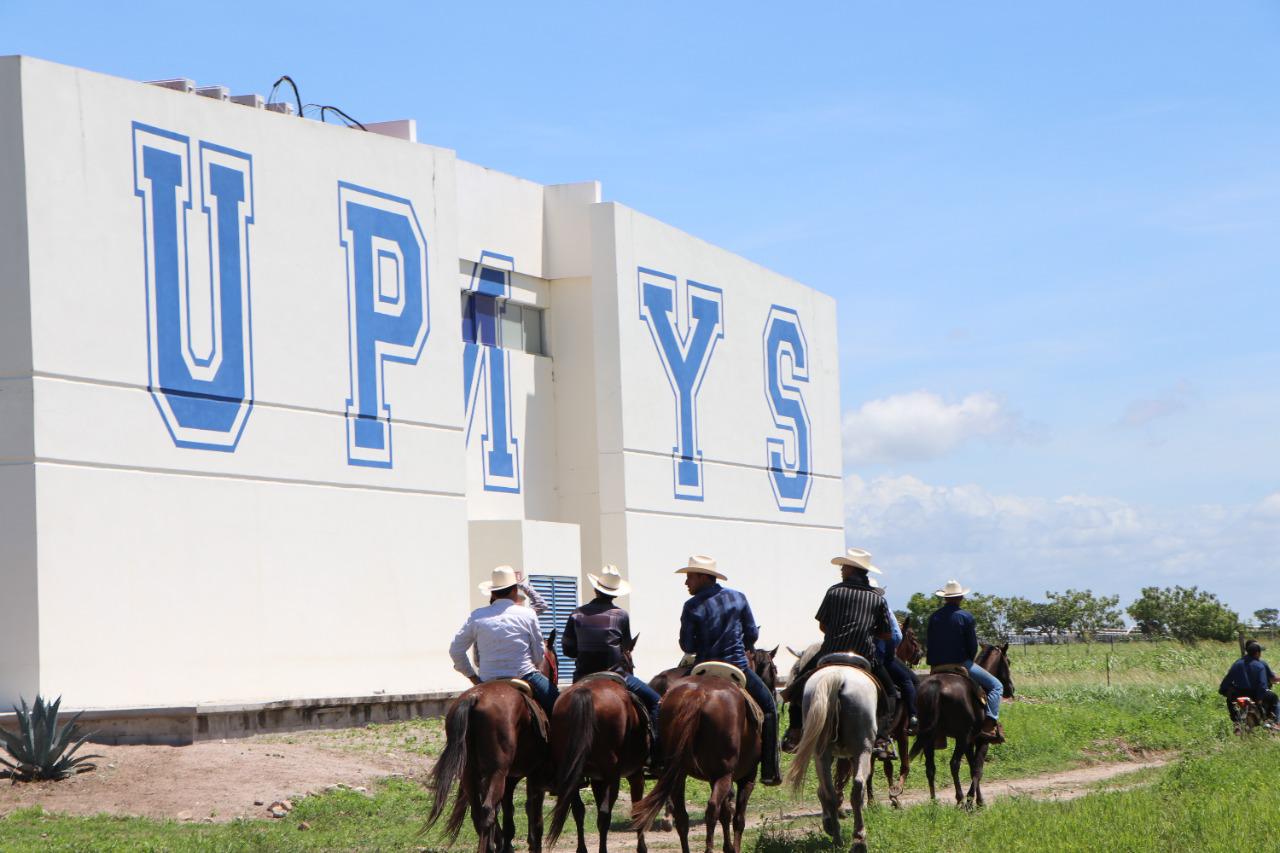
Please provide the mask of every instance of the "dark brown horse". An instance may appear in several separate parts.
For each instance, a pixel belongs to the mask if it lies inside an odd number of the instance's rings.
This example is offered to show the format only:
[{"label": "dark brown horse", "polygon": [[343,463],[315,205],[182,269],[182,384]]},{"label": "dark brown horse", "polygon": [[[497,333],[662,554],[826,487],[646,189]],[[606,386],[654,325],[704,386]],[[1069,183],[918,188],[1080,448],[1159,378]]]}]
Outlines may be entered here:
[{"label": "dark brown horse", "polygon": [[768,650],[752,648],[747,650],[748,662],[751,668],[762,681],[767,688],[776,696],[777,692],[777,667],[775,661],[776,655],[780,647],[776,645],[773,650]]},{"label": "dark brown horse", "polygon": [[[446,746],[432,771],[430,785],[435,798],[427,822],[427,829],[436,823],[443,813],[454,784],[460,780],[459,790],[445,826],[450,844],[456,839],[469,805],[478,840],[477,853],[510,853],[515,835],[513,795],[521,778],[528,778],[526,808],[529,850],[533,853],[541,852],[544,792],[551,780],[541,777],[548,765],[549,749],[531,699],[505,679],[476,685],[454,700],[446,715]],[[554,652],[555,630],[547,640],[541,672],[554,683],[558,680],[558,662]],[[502,827],[498,825],[498,807],[502,807]]]},{"label": "dark brown horse", "polygon": [[[557,800],[548,834],[548,846],[555,845],[571,808],[575,819],[579,853],[587,853],[584,832],[585,807],[578,792],[582,778],[590,780],[596,805],[600,853],[607,853],[612,812],[623,777],[629,782],[633,807],[642,799],[644,790],[644,765],[648,754],[649,738],[647,717],[623,683],[611,677],[585,679],[565,691],[557,700],[551,721],[551,754],[557,770],[555,789]],[[639,635],[623,651],[624,668],[630,673],[634,670],[631,655]],[[648,849],[641,827],[638,831],[637,852],[644,853]]]},{"label": "dark brown horse", "polygon": [[[950,766],[958,805],[984,805],[980,785],[989,744],[977,738],[984,720],[984,713],[976,706],[972,686],[967,676],[955,673],[938,673],[921,677],[918,698],[920,721],[920,731],[910,753],[912,757],[924,752],[926,772],[932,799],[936,799],[935,780],[935,749],[944,748],[947,737],[956,740]],[[1014,694],[1007,653],[1008,643],[1001,646],[983,644],[975,662],[1001,682],[1005,696],[1012,698]],[[966,796],[961,785],[959,772],[962,759],[967,759],[972,782]]]},{"label": "dark brown horse", "polygon": [[[669,800],[672,806],[683,853],[689,853],[689,817],[685,803],[685,783],[688,776],[710,782],[711,790],[706,809],[706,852],[712,852],[716,822],[721,823],[726,853],[740,853],[748,802],[755,783],[761,752],[761,727],[749,708],[742,690],[727,680],[705,676],[692,676],[678,680],[665,694],[660,713],[660,740],[666,766],[653,791],[632,809],[635,826],[647,828]],[[736,782],[736,798],[730,796]]]}]

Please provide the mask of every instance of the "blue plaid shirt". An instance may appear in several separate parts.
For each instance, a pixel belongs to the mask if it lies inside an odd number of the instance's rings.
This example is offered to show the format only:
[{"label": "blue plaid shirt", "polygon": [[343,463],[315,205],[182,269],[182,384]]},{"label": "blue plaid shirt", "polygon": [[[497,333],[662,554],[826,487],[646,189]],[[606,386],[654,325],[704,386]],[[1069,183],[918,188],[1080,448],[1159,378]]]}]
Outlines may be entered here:
[{"label": "blue plaid shirt", "polygon": [[685,604],[681,615],[680,646],[683,652],[695,655],[697,662],[722,661],[735,665],[744,670],[748,669],[745,647],[754,644],[758,638],[759,630],[746,597],[738,591],[726,588],[717,583],[694,594]]}]

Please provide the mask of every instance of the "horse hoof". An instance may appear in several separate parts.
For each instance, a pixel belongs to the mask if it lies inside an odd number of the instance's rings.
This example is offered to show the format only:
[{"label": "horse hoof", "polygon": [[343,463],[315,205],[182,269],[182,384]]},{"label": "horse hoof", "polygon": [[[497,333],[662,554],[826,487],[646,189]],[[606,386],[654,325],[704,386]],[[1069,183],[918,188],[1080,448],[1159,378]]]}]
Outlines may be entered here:
[{"label": "horse hoof", "polygon": [[867,853],[868,848],[864,840],[856,840],[851,847],[851,853]]},{"label": "horse hoof", "polygon": [[901,809],[902,805],[899,798],[893,795],[890,795],[890,804],[893,809]]},{"label": "horse hoof", "polygon": [[840,807],[837,811],[838,816],[841,818],[846,818],[850,817],[852,813],[852,809],[849,807]]},{"label": "horse hoof", "polygon": [[659,818],[654,821],[652,828],[654,831],[669,832],[673,830],[673,823],[671,819],[667,818]]}]

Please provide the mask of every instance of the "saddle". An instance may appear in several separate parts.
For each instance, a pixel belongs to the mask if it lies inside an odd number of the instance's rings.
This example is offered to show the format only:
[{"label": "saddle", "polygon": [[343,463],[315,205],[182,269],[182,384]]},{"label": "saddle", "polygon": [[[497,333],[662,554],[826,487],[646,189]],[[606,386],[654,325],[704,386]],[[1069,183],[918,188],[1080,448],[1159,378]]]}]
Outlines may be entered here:
[{"label": "saddle", "polygon": [[600,671],[583,677],[573,686],[576,687],[591,681],[610,681],[624,688],[633,706],[636,710],[642,723],[647,744],[651,736],[651,724],[649,712],[642,701],[626,687],[626,678],[618,673],[610,671]]},{"label": "saddle", "polygon": [[885,687],[875,675],[870,662],[865,657],[853,652],[833,652],[819,658],[814,671],[833,666],[842,666],[856,668],[865,673],[876,687],[878,693],[882,696],[886,696]]},{"label": "saddle", "polygon": [[731,664],[719,661],[708,661],[695,665],[691,673],[692,676],[703,676],[728,681],[737,687],[745,701],[749,712],[755,720],[758,727],[763,727],[764,714],[763,710],[745,688],[746,682],[746,677],[742,670]]},{"label": "saddle", "polygon": [[980,716],[984,714],[987,704],[987,693],[972,677],[968,669],[962,664],[935,664],[930,666],[930,675],[949,674],[962,676],[970,687],[971,696],[975,703]]},{"label": "saddle", "polygon": [[508,679],[495,679],[499,683],[504,683],[517,689],[531,712],[543,740],[549,742],[549,720],[545,711],[539,703],[534,699],[531,686],[524,679],[514,678]]},{"label": "saddle", "polygon": [[594,680],[611,680],[624,686],[626,685],[626,678],[620,674],[610,671],[601,671],[582,677],[578,682],[579,684]]}]

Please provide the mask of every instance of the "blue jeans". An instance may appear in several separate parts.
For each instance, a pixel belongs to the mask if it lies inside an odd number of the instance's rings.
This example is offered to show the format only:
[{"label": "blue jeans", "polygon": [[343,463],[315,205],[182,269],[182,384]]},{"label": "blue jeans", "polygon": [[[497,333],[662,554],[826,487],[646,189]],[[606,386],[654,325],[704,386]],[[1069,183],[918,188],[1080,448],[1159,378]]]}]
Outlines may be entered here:
[{"label": "blue jeans", "polygon": [[658,721],[660,701],[660,695],[646,683],[632,674],[625,675],[627,689],[639,699],[649,712],[651,735],[656,743],[658,735]]},{"label": "blue jeans", "polygon": [[1003,691],[1000,681],[994,676],[977,665],[971,660],[963,662],[974,681],[978,683],[987,693],[987,699],[988,705],[987,714],[990,719],[998,719],[1000,703]]},{"label": "blue jeans", "polygon": [[522,676],[521,679],[528,683],[532,689],[534,699],[540,704],[550,717],[552,710],[559,693],[557,686],[541,673],[534,671]]},{"label": "blue jeans", "polygon": [[900,661],[895,657],[888,660],[886,667],[892,679],[902,695],[909,717],[917,716],[916,693],[916,686],[911,671]]}]

